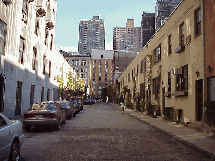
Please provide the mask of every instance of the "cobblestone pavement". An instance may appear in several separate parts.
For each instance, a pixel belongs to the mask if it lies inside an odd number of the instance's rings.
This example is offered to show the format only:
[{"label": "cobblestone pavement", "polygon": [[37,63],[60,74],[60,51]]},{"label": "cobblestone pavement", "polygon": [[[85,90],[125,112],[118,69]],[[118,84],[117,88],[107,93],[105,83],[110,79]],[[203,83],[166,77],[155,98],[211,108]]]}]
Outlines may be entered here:
[{"label": "cobblestone pavement", "polygon": [[146,160],[209,160],[208,158],[190,148],[173,138],[145,123],[126,114],[122,114],[118,109],[107,103],[96,103],[93,105],[85,105],[83,110],[75,117],[70,120],[67,120],[67,123],[61,127],[60,131],[54,131],[51,129],[37,129],[33,128],[30,132],[24,132],[26,137],[25,141],[21,149],[21,161],[57,161],[62,160],[66,161],[87,160],[117,160],[121,161]]}]

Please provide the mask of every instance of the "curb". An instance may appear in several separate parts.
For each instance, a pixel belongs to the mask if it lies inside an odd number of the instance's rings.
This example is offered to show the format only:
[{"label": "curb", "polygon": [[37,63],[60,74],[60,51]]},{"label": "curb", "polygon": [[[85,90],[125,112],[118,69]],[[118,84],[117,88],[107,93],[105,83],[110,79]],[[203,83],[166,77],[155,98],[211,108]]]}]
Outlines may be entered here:
[{"label": "curb", "polygon": [[[182,139],[181,138],[176,136],[171,133],[164,130],[158,127],[151,124],[150,123],[143,120],[141,120],[141,119],[129,114],[129,113],[126,112],[128,115],[138,120],[142,121],[146,124],[149,125],[154,128],[170,137],[175,139],[179,141],[183,144],[189,147],[195,151],[200,153],[204,156],[208,158],[212,161],[215,161],[215,155],[206,151],[203,149],[195,145],[194,144]],[[116,108],[119,108],[117,107],[116,107],[112,104],[110,104]]]}]

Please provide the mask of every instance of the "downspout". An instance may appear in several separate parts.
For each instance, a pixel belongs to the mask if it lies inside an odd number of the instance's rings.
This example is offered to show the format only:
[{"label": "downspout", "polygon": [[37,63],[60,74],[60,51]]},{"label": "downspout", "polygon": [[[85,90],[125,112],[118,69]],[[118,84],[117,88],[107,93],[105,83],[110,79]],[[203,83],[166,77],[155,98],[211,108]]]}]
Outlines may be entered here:
[{"label": "downspout", "polygon": [[204,14],[204,0],[201,0],[202,6],[202,16],[203,26],[202,24],[203,28],[203,104],[202,102],[203,109],[202,124],[204,127],[205,117],[205,30],[204,17],[205,19]]}]

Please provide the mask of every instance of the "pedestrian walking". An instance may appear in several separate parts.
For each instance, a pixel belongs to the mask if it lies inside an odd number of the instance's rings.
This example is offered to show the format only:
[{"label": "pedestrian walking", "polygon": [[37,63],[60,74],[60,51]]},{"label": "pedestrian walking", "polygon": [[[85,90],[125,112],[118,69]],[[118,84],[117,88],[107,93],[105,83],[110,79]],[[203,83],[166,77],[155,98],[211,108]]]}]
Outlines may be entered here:
[{"label": "pedestrian walking", "polygon": [[124,101],[123,97],[122,99],[121,97],[121,102],[120,102],[122,110],[122,115],[124,112],[125,106]]}]

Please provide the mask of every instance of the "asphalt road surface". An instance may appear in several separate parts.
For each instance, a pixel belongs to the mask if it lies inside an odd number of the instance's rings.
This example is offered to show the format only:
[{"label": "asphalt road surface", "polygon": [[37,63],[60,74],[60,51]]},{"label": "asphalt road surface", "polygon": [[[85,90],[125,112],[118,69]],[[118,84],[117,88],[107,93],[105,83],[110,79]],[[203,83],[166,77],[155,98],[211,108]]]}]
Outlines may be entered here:
[{"label": "asphalt road surface", "polygon": [[29,132],[24,132],[26,137],[22,147],[21,148],[21,161],[83,161],[104,161],[119,161],[160,160],[176,160],[180,161],[203,160],[208,160],[208,159],[176,140],[160,132],[141,121],[138,120],[126,114],[122,114],[119,110],[107,103],[96,103],[92,105],[85,105],[83,110],[64,125],[62,125],[60,131],[55,131],[52,129],[43,129],[45,128],[38,129],[34,128]]}]

